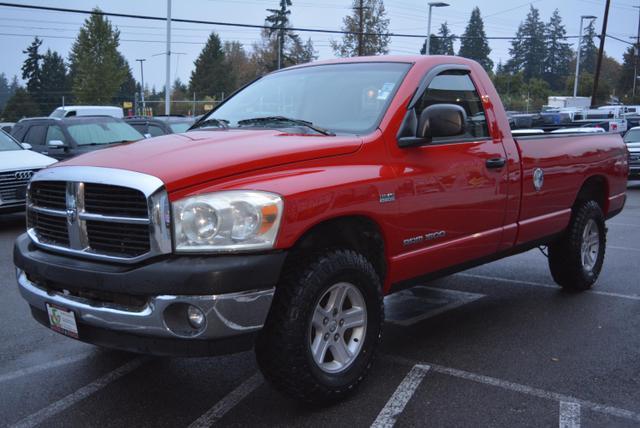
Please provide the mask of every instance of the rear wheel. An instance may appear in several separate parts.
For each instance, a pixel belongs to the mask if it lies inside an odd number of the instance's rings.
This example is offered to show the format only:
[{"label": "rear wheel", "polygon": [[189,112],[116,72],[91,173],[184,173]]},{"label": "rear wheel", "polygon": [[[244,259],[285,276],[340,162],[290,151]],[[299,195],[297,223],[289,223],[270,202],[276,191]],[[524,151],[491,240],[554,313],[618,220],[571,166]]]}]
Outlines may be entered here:
[{"label": "rear wheel", "polygon": [[277,289],[270,313],[256,343],[257,361],[266,379],[278,390],[291,397],[310,402],[320,402],[340,399],[354,390],[364,378],[369,370],[380,338],[384,316],[380,280],[370,262],[362,255],[350,250],[328,250],[287,271]]},{"label": "rear wheel", "polygon": [[606,240],[606,232],[605,219],[599,205],[595,201],[581,202],[574,208],[569,226],[561,238],[549,246],[549,264],[552,275],[556,283],[565,289],[578,291],[590,289],[596,281],[602,269],[605,254]]}]

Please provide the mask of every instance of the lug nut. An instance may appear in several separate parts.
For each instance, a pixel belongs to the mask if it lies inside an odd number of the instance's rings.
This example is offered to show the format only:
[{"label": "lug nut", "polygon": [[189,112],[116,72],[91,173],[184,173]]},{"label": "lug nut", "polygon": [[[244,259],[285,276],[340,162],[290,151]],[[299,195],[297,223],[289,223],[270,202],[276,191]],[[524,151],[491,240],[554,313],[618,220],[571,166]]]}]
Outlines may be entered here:
[{"label": "lug nut", "polygon": [[326,333],[324,336],[324,340],[327,341],[329,338],[329,333]]},{"label": "lug nut", "polygon": [[339,337],[339,334],[336,333],[334,336],[334,341],[338,341]]},{"label": "lug nut", "polygon": [[339,321],[339,325],[342,326],[344,325],[344,319],[342,319]]},{"label": "lug nut", "polygon": [[325,317],[323,320],[323,325],[327,325],[329,321],[329,319]]}]

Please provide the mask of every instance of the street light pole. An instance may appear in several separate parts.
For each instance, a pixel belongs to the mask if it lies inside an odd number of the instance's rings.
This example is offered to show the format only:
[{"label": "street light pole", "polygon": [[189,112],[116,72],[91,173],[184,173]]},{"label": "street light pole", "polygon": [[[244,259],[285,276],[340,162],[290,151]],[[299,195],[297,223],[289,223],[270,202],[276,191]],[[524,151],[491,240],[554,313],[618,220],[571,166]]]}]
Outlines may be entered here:
[{"label": "street light pole", "polygon": [[580,62],[581,56],[581,47],[583,32],[583,23],[585,19],[589,19],[593,20],[597,18],[597,17],[590,15],[582,15],[580,22],[580,28],[578,40],[577,56],[576,61],[576,69],[574,82],[574,86],[573,97],[577,97],[579,77]]},{"label": "street light pole", "polygon": [[632,92],[634,99],[636,94],[637,76],[638,57],[640,54],[639,49],[640,51],[640,6],[633,6],[634,8],[638,8],[639,12],[638,27],[636,39],[636,44],[634,47],[634,69],[633,90]]},{"label": "street light pole", "polygon": [[136,59],[136,61],[140,62],[141,74],[141,90],[140,92],[141,94],[142,110],[144,116],[146,113],[146,107],[144,95],[144,90],[145,92],[144,85],[143,62],[147,60],[145,59]]},{"label": "street light pole", "polygon": [[170,98],[171,84],[170,77],[171,55],[171,0],[167,0],[167,22],[166,45],[166,71],[165,94],[165,115],[170,115]]},{"label": "street light pole", "polygon": [[425,43],[425,55],[430,55],[430,41],[431,31],[432,9],[434,7],[446,7],[450,5],[448,3],[440,2],[428,2],[429,9],[428,14],[428,20],[427,35]]}]

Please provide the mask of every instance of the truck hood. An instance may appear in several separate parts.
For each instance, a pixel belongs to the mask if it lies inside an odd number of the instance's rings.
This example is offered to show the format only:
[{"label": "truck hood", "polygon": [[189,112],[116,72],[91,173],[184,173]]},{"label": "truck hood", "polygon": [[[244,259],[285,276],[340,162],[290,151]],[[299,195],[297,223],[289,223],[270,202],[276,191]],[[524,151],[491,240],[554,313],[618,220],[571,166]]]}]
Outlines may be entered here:
[{"label": "truck hood", "polygon": [[26,169],[40,169],[49,166],[57,161],[54,159],[33,151],[18,149],[19,150],[4,151],[0,152],[0,172],[9,171],[14,171]]},{"label": "truck hood", "polygon": [[275,130],[229,130],[193,131],[188,133],[167,135],[118,146],[85,154],[59,164],[55,167],[72,166],[88,166],[123,169],[144,173],[160,178],[169,192],[220,178],[285,164],[352,153],[358,150],[362,143],[360,138],[353,136],[335,136],[291,134]]}]

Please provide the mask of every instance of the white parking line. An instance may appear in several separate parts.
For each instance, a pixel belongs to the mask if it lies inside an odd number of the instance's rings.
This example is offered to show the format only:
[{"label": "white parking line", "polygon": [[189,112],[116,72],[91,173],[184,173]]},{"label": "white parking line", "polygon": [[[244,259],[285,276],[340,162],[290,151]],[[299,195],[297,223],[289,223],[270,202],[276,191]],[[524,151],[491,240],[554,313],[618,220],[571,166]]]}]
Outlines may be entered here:
[{"label": "white parking line", "polygon": [[[541,283],[528,281],[517,280],[498,277],[481,275],[464,273],[458,273],[457,276],[460,276],[501,282],[505,282],[520,285],[532,286],[544,288],[551,288],[560,290],[559,286],[555,285]],[[640,295],[631,295],[611,292],[592,290],[587,290],[586,293],[619,298],[640,301]]]},{"label": "white parking line", "polygon": [[406,405],[412,397],[424,377],[429,369],[429,366],[423,365],[415,365],[409,372],[397,388],[377,417],[371,426],[373,428],[390,428],[394,426],[398,417],[403,411]]},{"label": "white parking line", "polygon": [[[589,401],[566,395],[496,378],[438,365],[424,362],[418,364],[435,372],[475,382],[500,388],[540,398],[561,402],[573,403],[593,411],[638,422],[640,422],[640,413]],[[383,357],[386,360],[400,364],[409,365],[415,365],[416,361],[396,356],[387,355]]]},{"label": "white parking line", "polygon": [[638,224],[623,223],[611,222],[607,222],[606,224],[607,226],[611,225],[625,227],[640,227],[640,225]]},{"label": "white parking line", "polygon": [[576,403],[562,401],[559,405],[559,428],[580,428],[581,424],[581,418],[580,414],[581,410],[580,405]]},{"label": "white parking line", "polygon": [[263,378],[260,373],[256,373],[219,401],[209,410],[189,426],[189,428],[200,428],[209,427],[213,425],[225,415],[229,411],[263,383]]},{"label": "white parking line", "polygon": [[627,247],[615,246],[607,246],[607,248],[616,249],[616,250],[631,251],[640,252],[640,249],[636,248]]},{"label": "white parking line", "polygon": [[148,359],[140,356],[134,359],[87,385],[35,413],[30,415],[13,425],[12,428],[28,428],[36,426],[40,424],[49,418],[54,416],[97,392],[111,383],[117,380],[136,369]]},{"label": "white parking line", "polygon": [[0,383],[18,378],[24,376],[29,375],[53,368],[77,362],[82,360],[86,358],[91,354],[80,354],[60,359],[46,363],[29,367],[27,368],[19,369],[10,373],[0,375]]}]

